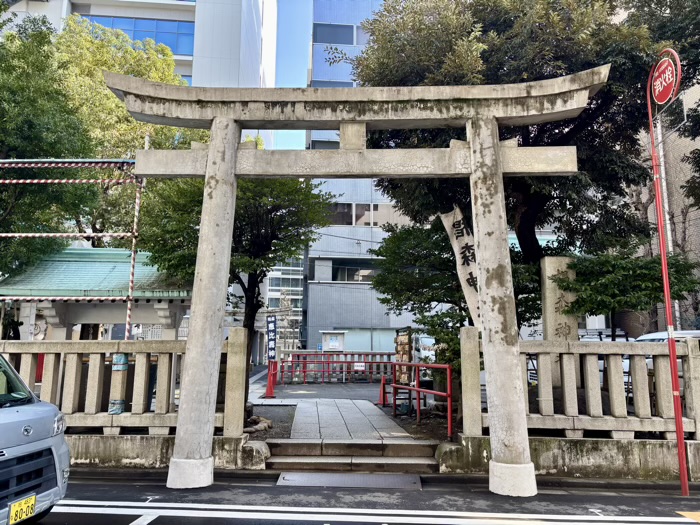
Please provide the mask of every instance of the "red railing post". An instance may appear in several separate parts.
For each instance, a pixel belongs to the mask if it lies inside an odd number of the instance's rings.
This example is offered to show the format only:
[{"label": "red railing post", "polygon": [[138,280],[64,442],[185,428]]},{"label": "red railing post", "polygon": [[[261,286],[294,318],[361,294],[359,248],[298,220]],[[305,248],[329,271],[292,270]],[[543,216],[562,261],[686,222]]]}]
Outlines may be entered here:
[{"label": "red railing post", "polygon": [[275,396],[274,392],[275,376],[276,369],[275,365],[276,361],[268,361],[268,365],[267,386],[265,394],[261,397],[268,398],[274,398]]},{"label": "red railing post", "polygon": [[[393,413],[393,417],[396,417],[396,393],[397,389],[396,388],[392,388],[392,399]],[[396,365],[392,362],[392,367],[393,383],[396,383]]]},{"label": "red railing post", "polygon": [[447,402],[448,413],[448,438],[452,438],[453,429],[452,428],[452,414],[453,410],[452,401],[452,370],[450,365],[448,365],[447,370],[447,397],[448,403]]}]

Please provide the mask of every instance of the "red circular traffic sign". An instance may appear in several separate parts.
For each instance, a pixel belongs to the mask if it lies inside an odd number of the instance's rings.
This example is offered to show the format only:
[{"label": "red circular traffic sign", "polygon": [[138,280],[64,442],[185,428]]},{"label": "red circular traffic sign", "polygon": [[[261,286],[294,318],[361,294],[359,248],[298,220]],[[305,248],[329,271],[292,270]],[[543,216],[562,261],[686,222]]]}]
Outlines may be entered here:
[{"label": "red circular traffic sign", "polygon": [[662,105],[666,103],[673,97],[677,83],[676,68],[672,60],[668,57],[663,57],[657,64],[654,70],[651,86],[653,98],[657,104]]}]

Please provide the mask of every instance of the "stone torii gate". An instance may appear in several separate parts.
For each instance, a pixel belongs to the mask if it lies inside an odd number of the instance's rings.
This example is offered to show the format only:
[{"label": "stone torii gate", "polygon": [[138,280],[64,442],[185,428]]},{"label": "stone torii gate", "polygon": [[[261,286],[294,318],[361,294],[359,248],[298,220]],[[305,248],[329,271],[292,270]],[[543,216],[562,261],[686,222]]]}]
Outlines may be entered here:
[{"label": "stone torii gate", "polygon": [[[577,172],[575,147],[520,148],[499,144],[499,126],[524,126],[576,117],[586,106],[589,99],[607,81],[609,64],[565,77],[523,84],[471,86],[301,89],[188,88],[157,83],[105,72],[107,84],[137,120],[156,124],[212,130],[209,148],[186,151],[138,151],[135,174],[142,177],[205,177],[205,185],[190,323],[174,452],[170,464],[167,485],[172,488],[195,488],[213,483],[212,443],[217,381],[235,209],[236,181],[239,177],[379,178],[422,177],[470,177],[482,336],[487,385],[491,449],[490,490],[503,495],[528,496],[537,494],[534,466],[530,457],[508,241],[503,176],[568,175]],[[323,129],[340,131],[340,150],[270,151],[240,148],[241,128],[294,130]],[[448,149],[366,150],[366,130],[443,128],[466,127],[467,141],[452,141]]]}]

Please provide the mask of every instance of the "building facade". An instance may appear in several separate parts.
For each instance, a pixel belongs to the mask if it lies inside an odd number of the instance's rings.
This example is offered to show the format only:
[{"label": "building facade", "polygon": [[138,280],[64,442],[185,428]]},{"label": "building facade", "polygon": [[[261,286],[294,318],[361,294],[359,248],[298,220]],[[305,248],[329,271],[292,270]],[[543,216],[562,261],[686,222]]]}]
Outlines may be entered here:
[{"label": "building facade", "polygon": [[[407,314],[397,316],[389,313],[379,301],[379,294],[370,286],[376,271],[374,259],[369,250],[377,247],[386,236],[381,226],[387,223],[408,223],[394,208],[390,200],[375,189],[373,179],[335,179],[322,181],[322,189],[335,195],[337,200],[333,206],[332,225],[319,230],[319,240],[309,247],[304,262],[305,291],[302,314],[301,345],[309,349],[317,349],[322,343],[322,333],[339,332],[344,334],[344,350],[349,351],[394,351],[395,330],[412,325],[412,317]],[[366,44],[366,36],[361,26],[362,21],[372,16],[382,5],[382,0],[313,0],[313,25],[311,49],[310,88],[354,87],[349,64],[327,64],[327,47],[338,47],[350,56],[356,56]],[[307,147],[314,149],[338,149],[339,136],[337,131],[312,131],[307,136]]]},{"label": "building facade", "polygon": [[171,48],[175,56],[176,70],[189,84],[206,87],[274,87],[277,13],[277,0],[50,0],[46,1],[28,0],[13,0],[10,10],[20,16],[45,14],[54,27],[60,30],[64,19],[75,12],[106,27],[122,30],[134,40],[150,38]]}]

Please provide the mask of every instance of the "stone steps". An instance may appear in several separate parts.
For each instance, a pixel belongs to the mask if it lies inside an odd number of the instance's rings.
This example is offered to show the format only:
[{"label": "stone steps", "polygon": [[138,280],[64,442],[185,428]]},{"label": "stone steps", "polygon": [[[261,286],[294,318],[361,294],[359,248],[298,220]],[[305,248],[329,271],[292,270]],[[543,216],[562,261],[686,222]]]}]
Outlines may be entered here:
[{"label": "stone steps", "polygon": [[434,456],[439,442],[407,439],[358,440],[309,439],[272,439],[267,441],[271,456],[266,463],[266,469],[274,470],[393,472],[426,474],[438,472],[439,466]]},{"label": "stone steps", "polygon": [[266,441],[272,455],[285,456],[366,456],[407,457],[433,457],[440,442],[436,441],[407,439],[357,440],[325,439],[270,439]]},{"label": "stone steps", "polygon": [[382,472],[426,474],[439,472],[439,466],[436,458],[422,457],[383,457],[361,456],[298,456],[271,456],[266,463],[266,470],[289,471],[307,470],[314,471],[333,471]]}]

